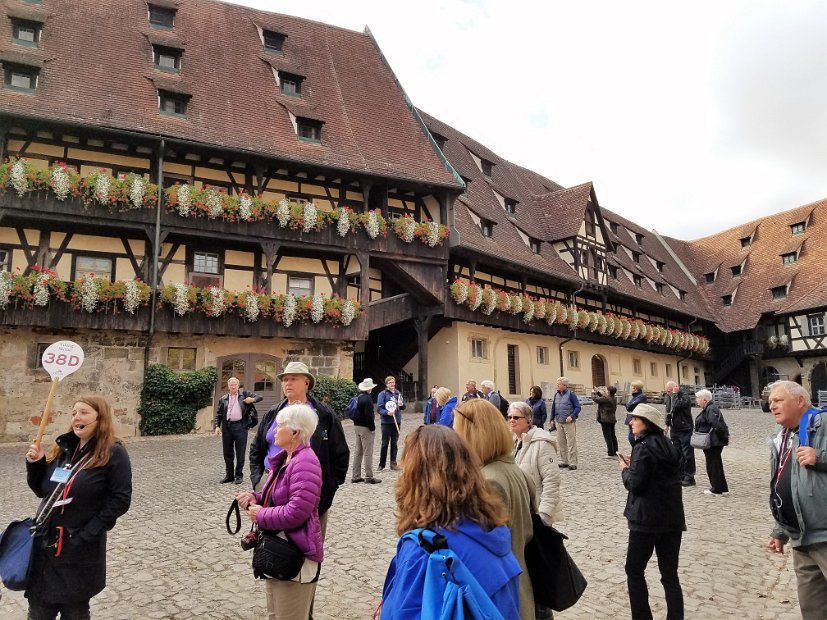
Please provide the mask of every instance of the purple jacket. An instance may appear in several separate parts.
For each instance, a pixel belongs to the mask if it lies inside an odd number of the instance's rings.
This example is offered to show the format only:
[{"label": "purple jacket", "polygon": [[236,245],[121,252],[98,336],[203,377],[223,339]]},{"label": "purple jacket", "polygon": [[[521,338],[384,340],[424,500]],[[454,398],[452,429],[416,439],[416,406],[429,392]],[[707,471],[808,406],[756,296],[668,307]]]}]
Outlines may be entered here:
[{"label": "purple jacket", "polygon": [[[256,521],[261,530],[283,530],[291,541],[295,543],[308,559],[318,562],[323,561],[323,544],[318,511],[322,485],[320,464],[318,458],[309,446],[300,445],[293,453],[288,465],[282,466],[287,454],[283,451],[277,454],[268,465],[271,471],[271,476],[278,476],[270,494],[268,505],[257,512]],[[256,501],[262,503],[262,493],[255,493]]]}]

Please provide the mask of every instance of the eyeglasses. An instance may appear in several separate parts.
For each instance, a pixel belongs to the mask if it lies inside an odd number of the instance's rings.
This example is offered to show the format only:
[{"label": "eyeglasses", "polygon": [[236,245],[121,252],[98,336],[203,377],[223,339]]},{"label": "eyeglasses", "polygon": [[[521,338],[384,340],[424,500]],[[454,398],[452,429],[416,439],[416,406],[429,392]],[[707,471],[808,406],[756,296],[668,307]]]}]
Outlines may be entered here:
[{"label": "eyeglasses", "polygon": [[527,419],[525,416],[507,416],[507,420],[512,420]]}]

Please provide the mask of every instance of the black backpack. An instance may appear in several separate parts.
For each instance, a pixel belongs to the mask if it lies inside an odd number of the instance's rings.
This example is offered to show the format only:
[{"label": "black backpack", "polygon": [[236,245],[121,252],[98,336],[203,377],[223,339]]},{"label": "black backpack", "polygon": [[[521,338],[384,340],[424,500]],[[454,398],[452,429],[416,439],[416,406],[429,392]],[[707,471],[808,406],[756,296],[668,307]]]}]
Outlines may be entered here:
[{"label": "black backpack", "polygon": [[504,417],[507,416],[508,411],[510,404],[506,398],[500,394],[499,389],[497,393],[501,401],[500,402],[499,409],[501,413]]}]

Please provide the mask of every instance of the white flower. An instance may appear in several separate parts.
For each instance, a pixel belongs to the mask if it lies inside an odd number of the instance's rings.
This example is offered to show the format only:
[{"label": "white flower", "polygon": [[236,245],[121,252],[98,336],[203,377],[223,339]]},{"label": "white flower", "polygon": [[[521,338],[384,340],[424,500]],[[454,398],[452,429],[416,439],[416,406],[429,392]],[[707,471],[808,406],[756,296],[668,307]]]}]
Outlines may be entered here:
[{"label": "white flower", "polygon": [[133,315],[141,303],[139,286],[135,280],[127,280],[125,283],[125,290],[123,302],[124,310]]},{"label": "white flower", "polygon": [[488,296],[488,301],[483,305],[482,310],[483,314],[487,315],[491,315],[496,307],[497,303],[497,295],[492,291]]},{"label": "white flower", "polygon": [[524,308],[523,321],[527,324],[531,322],[534,318],[534,304],[532,300],[526,297],[524,305],[523,303]]},{"label": "white flower", "polygon": [[90,313],[95,311],[98,301],[98,285],[93,275],[91,274],[85,274],[82,278],[80,294],[80,298],[81,308]]},{"label": "white flower", "polygon": [[430,220],[427,224],[428,224],[427,244],[430,247],[435,247],[439,241],[440,237],[439,233],[440,231],[439,224]]},{"label": "white flower", "polygon": [[36,279],[33,290],[33,304],[37,306],[47,306],[49,299],[49,293],[48,286],[51,276],[48,274],[41,274]]},{"label": "white flower", "polygon": [[7,271],[2,271],[0,274],[0,310],[4,310],[7,307],[11,292],[11,282],[12,278],[10,273]]},{"label": "white flower", "polygon": [[304,204],[303,217],[303,232],[309,232],[315,228],[318,219],[317,212],[314,202],[308,202]]},{"label": "white flower", "polygon": [[371,210],[368,214],[368,218],[366,226],[366,231],[371,239],[375,239],[379,234],[379,224],[376,212]]},{"label": "white flower", "polygon": [[65,169],[61,166],[57,166],[52,170],[50,187],[58,200],[62,201],[66,199],[71,191],[70,178]]},{"label": "white flower", "polygon": [[319,294],[315,294],[312,299],[311,314],[311,319],[313,323],[319,323],[323,319],[324,315],[324,298]]},{"label": "white flower", "polygon": [[249,322],[254,322],[259,318],[260,310],[258,300],[255,294],[251,292],[247,294],[245,305],[245,317]]},{"label": "white flower", "polygon": [[215,286],[210,286],[209,291],[210,301],[207,310],[207,316],[216,317],[220,316],[224,313],[225,307],[224,292],[222,288]]},{"label": "white flower", "polygon": [[239,199],[238,205],[239,207],[239,218],[243,221],[249,221],[252,217],[252,200],[247,194],[242,194]]},{"label": "white flower", "polygon": [[473,287],[475,293],[474,300],[469,307],[473,311],[477,309],[481,305],[482,301],[482,295],[483,291],[482,287],[478,284],[472,284],[472,289]]},{"label": "white flower", "polygon": [[510,310],[512,314],[518,314],[522,311],[523,307],[523,301],[522,296],[516,295],[511,295],[511,303]]},{"label": "white flower", "polygon": [[456,303],[461,304],[465,302],[468,296],[468,288],[465,282],[459,281],[455,282],[454,289],[454,299]]},{"label": "white flower", "polygon": [[281,228],[287,227],[289,223],[290,218],[290,214],[289,203],[287,199],[283,199],[279,201],[276,213],[278,223]]},{"label": "white flower", "polygon": [[349,213],[343,206],[339,211],[337,225],[337,234],[341,237],[345,237],[350,229],[350,224]]},{"label": "white flower", "polygon": [[175,283],[175,290],[174,311],[177,316],[185,316],[190,310],[188,297],[189,287],[183,283]]},{"label": "white flower", "polygon": [[341,313],[341,323],[345,326],[349,326],[355,317],[355,304],[350,300],[346,300],[343,305]]},{"label": "white flower", "polygon": [[285,327],[289,327],[292,323],[295,317],[296,311],[296,300],[294,295],[291,293],[284,298],[283,315],[283,323]]},{"label": "white flower", "polygon": [[11,168],[10,175],[11,184],[20,198],[28,191],[28,182],[23,160],[17,159]]},{"label": "white flower", "polygon": [[94,196],[98,203],[105,205],[109,204],[109,195],[111,178],[107,173],[100,172],[95,175],[94,192]]},{"label": "white flower", "polygon": [[218,192],[209,187],[206,191],[206,196],[205,201],[208,212],[208,217],[215,219],[221,217],[223,213],[223,207],[221,197]]},{"label": "white flower", "polygon": [[416,223],[413,218],[409,217],[403,218],[402,234],[401,238],[404,242],[409,243],[413,242],[416,227]]},{"label": "white flower", "polygon": [[132,178],[129,189],[129,199],[135,209],[140,209],[143,205],[145,189],[144,179],[139,176],[135,175]]},{"label": "white flower", "polygon": [[191,191],[190,186],[186,183],[185,183],[177,187],[176,193],[177,201],[177,212],[183,217],[189,217],[191,205]]},{"label": "white flower", "polygon": [[548,302],[545,300],[539,301],[535,305],[535,316],[538,320],[542,320],[545,318],[548,311]]}]

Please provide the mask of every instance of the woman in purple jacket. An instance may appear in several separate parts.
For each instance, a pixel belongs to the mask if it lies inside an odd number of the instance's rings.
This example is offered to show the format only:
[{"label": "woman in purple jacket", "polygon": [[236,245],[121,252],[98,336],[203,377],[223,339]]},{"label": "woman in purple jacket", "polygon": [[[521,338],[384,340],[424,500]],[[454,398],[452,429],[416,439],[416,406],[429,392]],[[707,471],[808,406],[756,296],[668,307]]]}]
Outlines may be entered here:
[{"label": "woman in purple jacket", "polygon": [[267,466],[271,473],[263,488],[268,491],[266,498],[263,493],[247,492],[236,495],[240,506],[261,530],[280,531],[304,553],[305,561],[301,571],[292,581],[268,579],[266,585],[268,619],[287,620],[304,620],[309,616],[323,555],[323,545],[318,510],[321,493],[321,468],[318,458],[310,447],[310,439],[318,423],[317,415],[310,407],[301,404],[285,407],[276,416],[275,443],[283,449],[268,461]]}]

